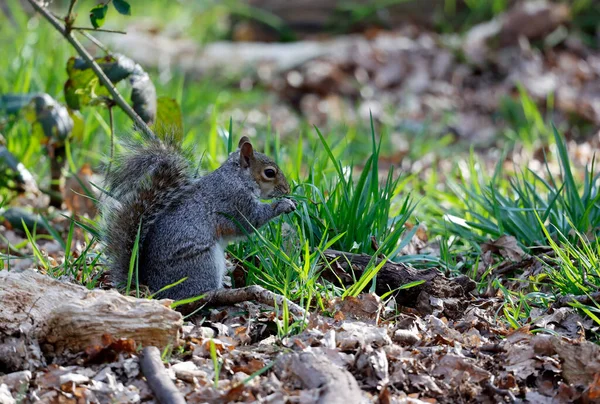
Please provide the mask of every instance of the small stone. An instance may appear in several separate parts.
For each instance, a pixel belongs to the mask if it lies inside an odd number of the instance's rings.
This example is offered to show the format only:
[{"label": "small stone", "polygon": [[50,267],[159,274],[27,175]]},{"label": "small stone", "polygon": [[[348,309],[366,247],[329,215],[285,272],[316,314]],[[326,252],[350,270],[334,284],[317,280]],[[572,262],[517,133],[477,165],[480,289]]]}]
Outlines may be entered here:
[{"label": "small stone", "polygon": [[188,361],[186,362],[182,362],[172,365],[170,369],[175,373],[176,378],[184,381],[190,383],[196,383],[195,378],[201,378],[203,379],[207,377],[207,373],[199,369],[193,362]]},{"label": "small stone", "polygon": [[200,327],[199,332],[199,336],[202,338],[214,338],[215,336],[215,331],[213,328],[207,327]]},{"label": "small stone", "polygon": [[177,372],[184,371],[192,371],[197,369],[197,367],[194,363],[190,361],[185,361],[187,362],[180,362],[171,366],[171,369],[177,373]]},{"label": "small stone", "polygon": [[60,376],[59,380],[59,384],[62,385],[66,383],[82,384],[85,383],[89,382],[89,377],[75,373],[68,373]]}]

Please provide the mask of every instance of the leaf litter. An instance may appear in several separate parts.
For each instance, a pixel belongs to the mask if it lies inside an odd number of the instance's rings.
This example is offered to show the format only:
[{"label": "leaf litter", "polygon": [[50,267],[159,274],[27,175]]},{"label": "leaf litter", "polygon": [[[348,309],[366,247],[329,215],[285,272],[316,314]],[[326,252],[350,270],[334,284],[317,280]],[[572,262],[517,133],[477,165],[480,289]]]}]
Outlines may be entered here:
[{"label": "leaf litter", "polygon": [[[539,313],[531,328],[509,329],[495,315],[501,306],[501,299],[473,299],[466,310],[454,319],[439,313],[422,315],[406,308],[385,304],[375,295],[364,294],[346,301],[335,300],[329,303],[330,315],[311,313],[304,332],[280,339],[276,337],[275,314],[271,308],[248,302],[225,308],[214,308],[183,325],[181,342],[166,353],[168,374],[190,403],[251,402],[325,402],[343,387],[358,394],[346,402],[431,402],[445,403],[470,402],[593,402],[599,395],[600,347],[584,339],[590,324],[570,308],[560,308],[551,313]],[[102,345],[88,347],[83,355],[78,353],[64,354],[48,367],[23,370],[0,376],[0,393],[45,402],[152,402],[152,395],[139,369],[139,355],[134,340],[117,339],[105,334]]]}]

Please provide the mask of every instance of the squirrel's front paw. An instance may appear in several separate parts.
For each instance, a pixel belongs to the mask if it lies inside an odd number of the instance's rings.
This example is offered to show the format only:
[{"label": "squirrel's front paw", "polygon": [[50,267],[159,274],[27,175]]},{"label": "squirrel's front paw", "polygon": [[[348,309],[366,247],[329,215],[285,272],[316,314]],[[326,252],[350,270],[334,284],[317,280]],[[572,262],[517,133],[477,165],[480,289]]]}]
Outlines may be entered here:
[{"label": "squirrel's front paw", "polygon": [[296,210],[296,202],[290,199],[285,198],[283,199],[277,200],[275,203],[274,209],[277,215],[288,213],[292,212]]}]

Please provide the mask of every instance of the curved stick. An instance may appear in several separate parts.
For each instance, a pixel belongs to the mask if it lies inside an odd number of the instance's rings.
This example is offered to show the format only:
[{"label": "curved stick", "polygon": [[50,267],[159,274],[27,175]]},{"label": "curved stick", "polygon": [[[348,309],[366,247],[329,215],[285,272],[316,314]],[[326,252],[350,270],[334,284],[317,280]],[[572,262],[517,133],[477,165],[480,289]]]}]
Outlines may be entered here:
[{"label": "curved stick", "polygon": [[153,346],[147,346],[142,350],[142,354],[140,360],[140,367],[147,380],[149,386],[155,394],[155,398],[162,404],[186,404],[184,397],[174,384],[167,374],[161,359],[161,355],[159,349]]}]

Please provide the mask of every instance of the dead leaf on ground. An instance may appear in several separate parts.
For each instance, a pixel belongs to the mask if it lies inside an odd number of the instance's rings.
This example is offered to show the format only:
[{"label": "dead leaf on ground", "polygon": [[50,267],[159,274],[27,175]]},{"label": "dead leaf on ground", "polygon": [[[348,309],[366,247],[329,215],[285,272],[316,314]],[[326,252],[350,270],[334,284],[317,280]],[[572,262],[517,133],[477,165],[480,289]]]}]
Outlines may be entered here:
[{"label": "dead leaf on ground", "polygon": [[125,338],[115,339],[109,334],[104,334],[102,337],[102,345],[98,345],[90,346],[85,349],[86,359],[86,363],[103,363],[115,361],[118,356],[123,353],[132,354],[136,352],[136,345],[134,340]]},{"label": "dead leaf on ground", "polygon": [[335,312],[336,319],[341,320],[345,319],[362,321],[369,324],[375,325],[379,322],[379,318],[383,308],[383,305],[380,298],[376,295],[372,293],[363,293],[357,297],[349,296],[343,299],[341,298],[336,298],[331,301],[329,306],[331,311]]},{"label": "dead leaf on ground", "polygon": [[499,254],[503,257],[511,261],[516,262],[520,262],[526,255],[524,251],[519,246],[517,241],[514,236],[509,236],[505,235],[496,240],[482,244],[481,247],[483,253],[490,251],[493,253]]}]

